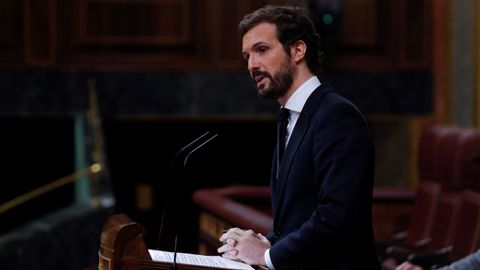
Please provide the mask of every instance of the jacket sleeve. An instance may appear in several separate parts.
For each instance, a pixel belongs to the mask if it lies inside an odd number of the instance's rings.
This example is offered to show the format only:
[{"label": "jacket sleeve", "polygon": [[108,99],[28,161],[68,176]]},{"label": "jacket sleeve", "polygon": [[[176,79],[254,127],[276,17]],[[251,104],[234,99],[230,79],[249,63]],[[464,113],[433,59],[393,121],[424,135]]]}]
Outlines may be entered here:
[{"label": "jacket sleeve", "polygon": [[469,270],[480,269],[480,250],[477,250],[476,252],[469,255],[449,265],[442,268],[439,269],[441,270]]}]

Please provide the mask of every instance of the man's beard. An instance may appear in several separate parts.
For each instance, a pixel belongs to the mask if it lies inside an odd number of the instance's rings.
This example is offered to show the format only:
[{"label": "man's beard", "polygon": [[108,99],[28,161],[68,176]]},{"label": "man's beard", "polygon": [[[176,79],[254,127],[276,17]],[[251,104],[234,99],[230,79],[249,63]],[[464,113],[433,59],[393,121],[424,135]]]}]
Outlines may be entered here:
[{"label": "man's beard", "polygon": [[287,57],[282,63],[278,72],[273,76],[269,73],[265,71],[257,71],[253,73],[253,77],[258,74],[269,78],[269,85],[259,89],[258,84],[256,84],[258,91],[258,96],[265,98],[277,99],[281,97],[286,94],[292,85],[293,81],[294,65],[291,64],[290,60],[291,58]]}]

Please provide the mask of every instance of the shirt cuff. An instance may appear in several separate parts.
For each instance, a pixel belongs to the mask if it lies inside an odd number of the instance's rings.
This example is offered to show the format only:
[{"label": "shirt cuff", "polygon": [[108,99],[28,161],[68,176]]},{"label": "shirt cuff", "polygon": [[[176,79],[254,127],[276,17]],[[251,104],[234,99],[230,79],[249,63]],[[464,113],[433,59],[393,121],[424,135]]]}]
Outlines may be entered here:
[{"label": "shirt cuff", "polygon": [[266,265],[267,266],[269,270],[275,270],[275,267],[274,267],[272,262],[270,258],[270,254],[269,253],[270,249],[267,249],[264,254],[264,258]]}]

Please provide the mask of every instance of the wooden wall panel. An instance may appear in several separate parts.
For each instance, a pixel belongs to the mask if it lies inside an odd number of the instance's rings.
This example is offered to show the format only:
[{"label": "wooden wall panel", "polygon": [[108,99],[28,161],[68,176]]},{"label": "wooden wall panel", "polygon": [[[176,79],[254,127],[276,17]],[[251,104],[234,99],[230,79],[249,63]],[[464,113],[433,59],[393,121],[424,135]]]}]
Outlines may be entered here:
[{"label": "wooden wall panel", "polygon": [[205,51],[206,47],[201,44],[205,39],[197,34],[205,27],[206,23],[202,18],[205,10],[205,0],[135,0],[72,0],[62,2],[60,9],[66,11],[60,19],[63,23],[60,32],[62,37],[59,41],[59,64],[65,65],[120,67],[140,67],[189,68],[205,64],[209,54]]},{"label": "wooden wall panel", "polygon": [[146,67],[182,69],[197,68],[237,68],[242,67],[240,54],[240,41],[237,31],[237,25],[240,19],[247,13],[272,1],[265,0],[259,1],[251,0],[235,1],[213,0],[72,0],[60,2],[59,9],[64,12],[60,19],[59,60],[59,65],[118,67]]},{"label": "wooden wall panel", "polygon": [[357,69],[394,69],[417,68],[430,68],[431,64],[431,0],[343,0],[341,27],[338,55],[334,61],[334,66],[338,68]]},{"label": "wooden wall panel", "polygon": [[41,1],[35,0],[24,0],[25,7],[24,9],[25,19],[25,38],[26,42],[25,51],[25,58],[26,64],[36,66],[46,66],[54,64],[55,51],[56,45],[56,5],[55,0],[45,0]]},{"label": "wooden wall panel", "polygon": [[22,1],[14,0],[0,0],[0,64],[21,62],[23,58],[23,5]]},{"label": "wooden wall panel", "polygon": [[128,45],[137,44],[142,45],[171,46],[185,45],[191,42],[191,17],[192,12],[189,0],[147,0],[135,1],[87,0],[82,0],[78,2],[79,8],[78,18],[79,22],[78,26],[79,40],[81,44],[88,43],[86,44]]},{"label": "wooden wall panel", "polygon": [[[244,64],[241,58],[241,41],[236,27],[244,15],[268,3],[279,4],[287,2],[306,3],[306,1],[278,0],[22,0],[0,0],[0,63],[12,63],[29,66],[82,67],[160,68],[173,69],[220,68],[243,68]],[[392,69],[431,68],[432,0],[342,0],[341,5],[340,32],[333,59],[333,69],[369,69],[373,70]]]},{"label": "wooden wall panel", "polygon": [[377,5],[375,1],[369,0],[349,0],[351,1],[346,1],[342,10],[343,13],[341,25],[341,41],[343,46],[350,47],[358,46],[365,47],[372,47],[376,45],[378,40],[377,15]]},{"label": "wooden wall panel", "polygon": [[475,89],[474,94],[474,126],[478,129],[480,129],[480,3],[477,1],[475,1],[474,10],[475,17],[474,22],[475,22],[474,29],[474,57],[475,55],[474,66],[474,85]]},{"label": "wooden wall panel", "polygon": [[404,17],[406,23],[402,24],[406,27],[402,33],[405,35],[402,39],[404,42],[404,46],[403,54],[400,58],[404,60],[405,65],[414,65],[424,66],[429,64],[431,60],[430,47],[431,46],[430,41],[431,39],[429,33],[431,33],[431,21],[432,23],[430,8],[430,0],[419,1],[417,0],[408,0],[401,2],[405,5],[404,10],[405,10]]},{"label": "wooden wall panel", "polygon": [[238,65],[239,57],[241,53],[241,40],[238,31],[238,23],[247,12],[247,7],[245,6],[245,2],[239,3],[235,6],[224,1],[221,1],[221,7],[219,11],[220,18],[219,28],[217,33],[222,37],[218,39],[220,51],[219,58],[222,63],[231,62]]},{"label": "wooden wall panel", "polygon": [[450,47],[449,18],[449,10],[450,0],[431,0],[433,8],[432,17],[432,32],[431,36],[432,40],[432,69],[434,93],[435,93],[433,102],[434,104],[434,117],[437,122],[447,122],[449,111],[448,101],[450,80],[450,69],[451,63],[449,62],[450,54]]},{"label": "wooden wall panel", "polygon": [[341,29],[337,53],[333,60],[333,64],[335,68],[359,69],[387,69],[396,65],[398,56],[398,36],[394,34],[399,32],[398,23],[396,23],[400,18],[397,13],[398,6],[394,0],[343,0],[342,7]]}]

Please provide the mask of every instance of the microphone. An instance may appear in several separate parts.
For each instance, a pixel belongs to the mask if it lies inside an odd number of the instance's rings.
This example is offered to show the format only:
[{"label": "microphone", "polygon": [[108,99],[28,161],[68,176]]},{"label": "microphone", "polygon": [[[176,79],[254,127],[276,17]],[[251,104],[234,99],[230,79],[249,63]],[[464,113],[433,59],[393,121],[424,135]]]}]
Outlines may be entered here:
[{"label": "microphone", "polygon": [[[189,158],[195,153],[209,143],[219,135],[217,134],[211,134],[208,131],[203,134],[192,141],[180,149],[175,155],[172,161],[172,167],[181,170],[179,171],[174,171],[178,174],[180,185],[185,181],[186,170],[188,165]],[[168,192],[163,208],[160,226],[158,239],[157,244],[157,248],[158,248],[163,230],[164,222],[170,199],[169,199],[172,192]],[[172,269],[175,270],[176,268],[177,243],[178,241],[178,224],[176,224],[176,229],[174,247],[174,256],[172,264]],[[183,205],[181,199],[176,206],[176,223],[178,223],[178,212],[183,210]],[[175,195],[177,190],[174,190]],[[178,187],[175,184],[174,187]]]}]

